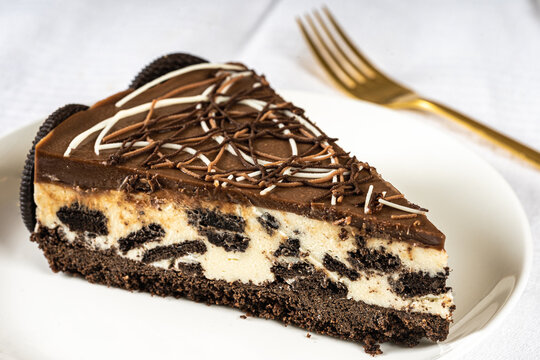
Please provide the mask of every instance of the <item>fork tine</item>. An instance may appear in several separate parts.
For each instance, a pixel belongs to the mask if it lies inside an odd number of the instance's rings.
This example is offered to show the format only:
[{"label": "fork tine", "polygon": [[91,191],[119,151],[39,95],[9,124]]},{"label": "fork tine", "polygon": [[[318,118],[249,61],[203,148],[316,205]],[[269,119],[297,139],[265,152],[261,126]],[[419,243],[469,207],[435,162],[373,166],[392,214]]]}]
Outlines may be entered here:
[{"label": "fork tine", "polygon": [[338,23],[337,21],[326,6],[323,6],[323,10],[329,20],[337,32],[342,38],[343,42],[347,44],[350,51],[354,53],[365,67],[374,73],[382,77],[387,78],[387,76],[385,75],[374,66],[360,51],[353,43]]},{"label": "fork tine", "polygon": [[301,19],[297,18],[297,22],[304,37],[310,48],[322,66],[331,77],[335,81],[342,87],[346,90],[350,90],[350,87],[345,83],[342,80],[335,72],[325,59],[320,51],[309,34]]},{"label": "fork tine", "polygon": [[326,36],[337,50],[346,63],[358,74],[361,79],[365,81],[365,80],[374,74],[370,71],[366,72],[357,66],[345,52],[343,48],[332,34],[319,12],[316,10],[314,10],[314,15],[324,32],[325,32]]},{"label": "fork tine", "polygon": [[320,31],[319,31],[312,18],[309,14],[306,14],[305,17],[313,33],[324,51],[336,66],[348,79],[352,86],[356,82],[354,78],[341,63],[339,59],[335,56],[334,52],[330,49],[327,43],[323,38]]}]

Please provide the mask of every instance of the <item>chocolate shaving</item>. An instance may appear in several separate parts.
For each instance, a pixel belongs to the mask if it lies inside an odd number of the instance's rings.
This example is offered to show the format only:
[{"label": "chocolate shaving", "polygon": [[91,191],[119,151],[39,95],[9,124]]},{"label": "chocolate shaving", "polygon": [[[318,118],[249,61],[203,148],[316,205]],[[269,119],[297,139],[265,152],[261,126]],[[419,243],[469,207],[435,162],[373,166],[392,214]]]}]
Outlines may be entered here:
[{"label": "chocolate shaving", "polygon": [[413,218],[417,217],[417,214],[413,214],[415,213],[411,214],[397,215],[391,215],[391,218],[394,219],[406,219]]}]

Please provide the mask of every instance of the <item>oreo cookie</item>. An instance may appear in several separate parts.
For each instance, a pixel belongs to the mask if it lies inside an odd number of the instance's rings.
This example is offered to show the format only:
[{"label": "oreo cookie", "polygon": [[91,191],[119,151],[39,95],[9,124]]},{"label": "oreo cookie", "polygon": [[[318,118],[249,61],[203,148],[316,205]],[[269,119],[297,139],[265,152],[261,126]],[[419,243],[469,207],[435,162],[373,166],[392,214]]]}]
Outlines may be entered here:
[{"label": "oreo cookie", "polygon": [[89,106],[77,104],[68,104],[58,109],[49,116],[41,126],[33,141],[32,146],[27,156],[22,176],[19,195],[20,209],[24,224],[29,231],[33,233],[36,223],[36,207],[33,196],[34,194],[34,173],[35,147],[37,143],[49,133],[53,129],[66,119],[78,112],[88,109]]},{"label": "oreo cookie", "polygon": [[193,55],[182,53],[172,53],[158,58],[143,68],[133,80],[130,85],[130,89],[136,89],[157,78],[175,70],[200,63],[207,63],[208,61]]}]

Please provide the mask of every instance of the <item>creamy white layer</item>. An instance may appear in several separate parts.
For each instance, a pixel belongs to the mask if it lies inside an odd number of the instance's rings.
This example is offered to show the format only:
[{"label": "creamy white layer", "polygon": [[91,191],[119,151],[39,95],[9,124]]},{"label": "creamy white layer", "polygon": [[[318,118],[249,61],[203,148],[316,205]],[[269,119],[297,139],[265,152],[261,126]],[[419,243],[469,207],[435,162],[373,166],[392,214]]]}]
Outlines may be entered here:
[{"label": "creamy white layer", "polygon": [[[451,317],[450,308],[453,303],[451,293],[403,298],[392,291],[388,279],[392,275],[371,271],[368,277],[359,270],[360,276],[354,281],[326,269],[322,262],[326,253],[347,265],[348,251],[354,251],[357,247],[354,236],[358,231],[354,227],[344,226],[350,235],[343,240],[338,236],[344,227],[327,222],[311,219],[288,212],[231,204],[220,204],[186,199],[182,202],[157,200],[146,194],[130,194],[120,191],[84,191],[53,184],[37,183],[35,187],[35,199],[37,206],[37,219],[40,224],[49,228],[61,227],[70,242],[79,234],[72,233],[58,218],[56,213],[63,206],[69,206],[76,202],[91,209],[101,211],[108,220],[108,234],[87,239],[95,249],[105,250],[116,246],[119,239],[139,230],[146,225],[157,223],[163,227],[165,234],[159,242],[149,242],[124,254],[118,250],[118,255],[137,261],[141,260],[144,252],[154,247],[175,244],[190,240],[204,241],[208,250],[203,254],[188,254],[175,261],[199,263],[208,279],[221,279],[229,282],[237,281],[261,284],[275,279],[271,267],[279,262],[295,262],[298,258],[284,257],[275,258],[274,253],[282,242],[289,238],[298,238],[303,261],[309,262],[317,269],[324,271],[330,279],[341,282],[347,286],[349,298],[380,306],[433,314],[446,318]],[[251,240],[245,252],[232,252],[211,243],[190,224],[185,210],[194,208],[217,210],[223,213],[241,216],[246,222],[244,235]],[[399,258],[404,269],[415,272],[422,271],[433,275],[445,271],[447,256],[445,251],[415,246],[403,242],[372,238],[366,240],[366,247],[373,249],[383,250]],[[256,218],[265,213],[270,213],[281,225],[273,235],[269,235]],[[169,268],[170,260],[154,261],[153,266]]]}]

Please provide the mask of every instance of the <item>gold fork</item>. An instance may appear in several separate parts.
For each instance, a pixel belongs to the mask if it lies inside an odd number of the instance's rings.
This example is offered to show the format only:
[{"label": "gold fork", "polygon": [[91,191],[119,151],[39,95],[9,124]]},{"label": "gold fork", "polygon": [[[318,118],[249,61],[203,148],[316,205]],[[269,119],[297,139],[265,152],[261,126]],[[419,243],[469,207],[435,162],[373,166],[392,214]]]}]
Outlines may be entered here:
[{"label": "gold fork", "polygon": [[540,152],[521,143],[446,106],[423,97],[412,90],[398,83],[377,69],[359,50],[352,42],[327,8],[323,6],[323,12],[326,16],[326,21],[316,9],[314,14],[318,27],[308,13],[305,18],[311,32],[301,19],[297,18],[298,24],[304,37],[315,56],[325,70],[336,83],[348,93],[357,98],[395,109],[407,109],[428,111],[455,121],[467,127],[486,139],[505,148],[514,154],[540,168]]}]

